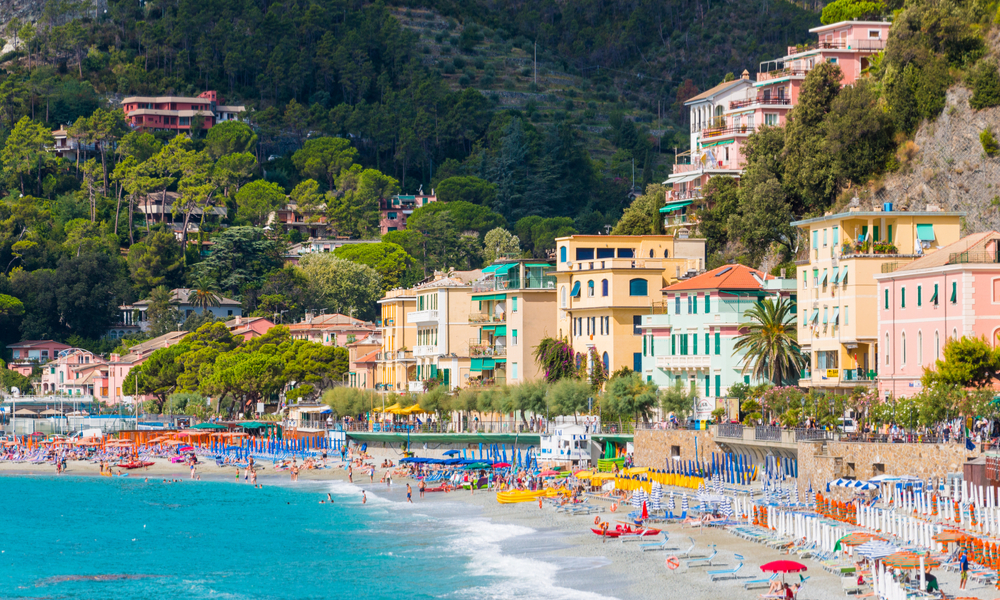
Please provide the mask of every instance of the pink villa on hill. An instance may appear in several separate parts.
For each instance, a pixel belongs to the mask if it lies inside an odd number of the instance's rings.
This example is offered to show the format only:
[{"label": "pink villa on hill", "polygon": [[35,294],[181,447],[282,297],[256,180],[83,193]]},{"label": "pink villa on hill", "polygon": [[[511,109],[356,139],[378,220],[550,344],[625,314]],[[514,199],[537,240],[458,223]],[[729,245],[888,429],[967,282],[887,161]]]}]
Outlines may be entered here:
[{"label": "pink villa on hill", "polygon": [[11,370],[15,371],[24,376],[28,377],[32,374],[34,367],[42,365],[55,358],[59,352],[72,348],[68,345],[51,340],[26,340],[6,346],[12,352],[12,361],[6,366]]},{"label": "pink villa on hill", "polygon": [[380,200],[380,234],[384,235],[391,231],[400,231],[405,230],[407,217],[416,209],[438,200],[433,190],[430,195],[419,192],[415,195],[397,195],[387,199]]},{"label": "pink villa on hill", "polygon": [[878,388],[881,396],[908,397],[920,391],[923,369],[934,365],[935,360],[942,358],[943,348],[948,340],[963,337],[985,337],[994,347],[1000,343],[1000,233],[992,231],[974,234],[888,273],[875,275],[878,286],[880,360]]},{"label": "pink villa on hill", "polygon": [[221,122],[238,119],[240,113],[246,111],[243,105],[222,105],[221,100],[216,91],[206,91],[195,97],[167,96],[153,97],[137,96],[123,98],[122,104],[126,117],[126,121],[132,126],[141,130],[162,131],[189,131],[194,117],[203,118],[203,128],[207,129]]},{"label": "pink villa on hill", "polygon": [[784,126],[788,112],[797,104],[801,86],[808,72],[823,62],[837,63],[844,74],[842,85],[850,85],[859,78],[868,66],[868,58],[883,49],[891,24],[886,22],[845,21],[811,29],[817,36],[817,41],[804,46],[788,47],[786,56],[760,64],[756,82],[752,80],[745,69],[740,79],[722,83],[686,101],[685,105],[690,111],[690,149],[677,155],[673,173],[664,183],[673,187],[666,195],[666,205],[661,209],[667,228],[683,228],[690,224],[689,207],[702,197],[701,190],[712,176],[739,177],[746,164],[742,149],[749,135],[762,126]]}]

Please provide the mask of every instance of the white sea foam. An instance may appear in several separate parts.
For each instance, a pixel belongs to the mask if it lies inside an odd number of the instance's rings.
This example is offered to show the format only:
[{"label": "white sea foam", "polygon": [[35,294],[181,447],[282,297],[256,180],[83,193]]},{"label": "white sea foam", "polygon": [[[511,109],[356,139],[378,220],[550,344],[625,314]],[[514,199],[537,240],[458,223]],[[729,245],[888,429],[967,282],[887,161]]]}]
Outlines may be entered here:
[{"label": "white sea foam", "polygon": [[[517,525],[493,523],[485,519],[453,520],[453,525],[461,534],[451,540],[451,550],[469,558],[468,568],[471,575],[503,581],[502,583],[456,591],[452,596],[497,600],[517,599],[524,600],[539,598],[549,600],[608,600],[606,596],[559,586],[555,581],[561,567],[550,562],[534,558],[504,553],[501,544],[506,540],[535,533],[531,528]],[[592,562],[588,562],[587,568],[595,566]]]}]

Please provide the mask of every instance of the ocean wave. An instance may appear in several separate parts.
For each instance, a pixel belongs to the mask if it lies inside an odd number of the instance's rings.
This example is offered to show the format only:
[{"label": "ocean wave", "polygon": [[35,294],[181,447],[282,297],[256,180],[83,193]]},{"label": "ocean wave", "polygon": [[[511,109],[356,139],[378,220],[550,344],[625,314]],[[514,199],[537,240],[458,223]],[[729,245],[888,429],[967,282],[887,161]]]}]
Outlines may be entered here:
[{"label": "ocean wave", "polygon": [[[530,600],[536,598],[550,600],[608,600],[607,596],[560,586],[555,582],[561,568],[572,568],[573,562],[563,559],[559,561],[563,567],[548,561],[505,553],[500,544],[516,537],[538,534],[533,528],[518,525],[494,523],[485,519],[453,520],[452,525],[460,534],[451,539],[450,548],[456,553],[469,558],[467,569],[471,575],[501,581],[492,585],[469,588],[451,593],[449,597],[494,600]],[[592,560],[585,564],[575,565],[576,569],[597,567]]]}]

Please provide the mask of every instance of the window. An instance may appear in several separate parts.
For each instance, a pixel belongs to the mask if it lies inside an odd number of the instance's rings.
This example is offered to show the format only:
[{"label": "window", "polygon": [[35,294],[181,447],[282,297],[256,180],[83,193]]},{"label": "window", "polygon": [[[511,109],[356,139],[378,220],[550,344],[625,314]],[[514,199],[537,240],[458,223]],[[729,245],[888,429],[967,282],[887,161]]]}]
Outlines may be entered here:
[{"label": "window", "polygon": [[935,330],[934,337],[934,355],[936,360],[940,360],[940,341],[939,332]]},{"label": "window", "polygon": [[890,339],[888,331],[885,336],[885,346],[883,350],[883,353],[885,357],[885,365],[888,367],[890,364],[889,349],[889,345]]},{"label": "window", "polygon": [[722,397],[721,390],[721,375],[717,374],[715,376],[715,397]]},{"label": "window", "polygon": [[884,307],[887,311],[889,307],[889,290],[885,288],[884,295]]},{"label": "window", "polygon": [[692,335],[691,333],[692,341],[692,355],[697,355],[698,353],[698,338],[697,333],[693,333]]},{"label": "window", "polygon": [[715,339],[715,355],[721,355],[721,333],[717,330],[714,335]]},{"label": "window", "polygon": [[518,363],[514,362],[513,361],[511,371],[512,379],[518,379]]},{"label": "window", "polygon": [[388,214],[388,218],[389,220],[393,220],[397,219],[397,213],[395,212],[389,212]]},{"label": "window", "polygon": [[695,293],[692,297],[692,312],[693,314],[697,314],[698,302],[698,297]]},{"label": "window", "polygon": [[634,258],[634,250],[630,249],[619,248],[617,252],[619,258]]},{"label": "window", "polygon": [[707,373],[704,377],[705,393],[706,397],[710,396],[710,377]]},{"label": "window", "polygon": [[642,352],[643,356],[647,356],[647,340],[646,336],[643,336],[642,345]]},{"label": "window", "polygon": [[663,254],[663,258],[669,258],[669,250],[665,249],[664,248]]},{"label": "window", "polygon": [[710,296],[710,294],[706,292],[705,297],[705,303],[704,309],[706,314],[710,313],[711,309]]},{"label": "window", "polygon": [[848,306],[844,306],[843,311],[843,325],[846,325],[845,326],[849,324],[848,316],[849,308]]},{"label": "window", "polygon": [[819,287],[819,270],[815,268],[813,270],[813,287]]},{"label": "window", "polygon": [[567,262],[567,249],[564,245],[563,247],[560,247],[560,262]]},{"label": "window", "polygon": [[871,39],[879,39],[880,37],[880,30],[868,30],[868,38]]},{"label": "window", "polygon": [[602,281],[602,297],[607,297],[609,292],[608,291],[609,286],[608,281],[609,280],[605,279],[603,280]]},{"label": "window", "polygon": [[518,310],[518,297],[514,296],[516,297],[512,297],[512,312],[517,312]]},{"label": "window", "polygon": [[905,308],[906,304],[905,297],[905,287],[901,287],[903,288],[900,288],[900,298],[901,302],[900,306],[901,308]]},{"label": "window", "polygon": [[576,248],[576,261],[587,260],[594,260],[594,248]]},{"label": "window", "polygon": [[828,229],[824,229],[822,230],[823,236],[823,247],[827,247],[828,245]]},{"label": "window", "polygon": [[764,118],[765,119],[764,123],[766,126],[775,127],[779,124],[778,114],[774,113],[765,113]]},{"label": "window", "polygon": [[901,335],[901,347],[900,349],[901,365],[906,365],[906,335],[904,331]]},{"label": "window", "polygon": [[630,296],[647,296],[647,288],[648,284],[645,279],[632,279],[629,283]]},{"label": "window", "polygon": [[812,245],[814,249],[818,249],[819,245],[819,231],[817,230],[813,230],[812,243]]},{"label": "window", "polygon": [[952,281],[952,289],[951,293],[950,302],[953,304],[957,303],[957,282]]},{"label": "window", "polygon": [[561,306],[562,308],[566,308],[567,304],[567,291],[566,286],[562,286],[561,289]]},{"label": "window", "polygon": [[587,283],[588,292],[587,290],[587,296],[590,297],[594,297],[595,293],[595,287],[594,282],[595,281],[591,280]]},{"label": "window", "polygon": [[802,287],[804,290],[809,288],[808,287],[808,272],[809,271],[803,270],[802,275],[803,273]]},{"label": "window", "polygon": [[839,243],[839,226],[835,226],[832,228],[831,249],[831,256],[833,256],[836,248]]},{"label": "window", "polygon": [[615,250],[612,248],[597,248],[596,258],[600,259],[615,258]]},{"label": "window", "polygon": [[706,356],[711,354],[711,343],[710,345],[711,338],[711,334],[706,331],[704,338],[705,343],[704,346]]},{"label": "window", "polygon": [[516,346],[517,344],[518,346],[518,334],[516,329],[512,329],[512,345]]},{"label": "window", "polygon": [[641,335],[642,332],[641,327],[641,323],[642,315],[633,315],[633,335]]},{"label": "window", "polygon": [[922,332],[918,330],[917,339],[917,348],[918,354],[917,359],[918,365],[923,365],[922,352]]},{"label": "window", "polygon": [[918,285],[917,290],[917,305],[919,308],[922,304],[922,286]]},{"label": "window", "polygon": [[[642,357],[641,353],[633,353],[633,370],[637,372],[642,372]],[[605,369],[606,371],[610,370],[607,364],[607,353],[605,353]]]},{"label": "window", "polygon": [[675,314],[681,314],[681,298],[679,294],[675,296]]},{"label": "window", "polygon": [[672,334],[671,337],[671,355],[676,355],[677,353],[677,342],[676,338],[677,338],[676,334]]}]

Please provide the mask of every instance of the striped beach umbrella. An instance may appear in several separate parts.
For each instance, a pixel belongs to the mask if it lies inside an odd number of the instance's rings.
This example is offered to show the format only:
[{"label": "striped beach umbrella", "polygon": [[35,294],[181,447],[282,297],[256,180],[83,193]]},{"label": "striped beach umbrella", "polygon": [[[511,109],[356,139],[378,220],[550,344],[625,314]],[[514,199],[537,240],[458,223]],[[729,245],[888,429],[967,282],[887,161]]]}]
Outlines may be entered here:
[{"label": "striped beach umbrella", "polygon": [[668,501],[667,507],[670,512],[671,510],[671,512],[675,510],[675,505],[674,492],[671,492],[669,496]]},{"label": "striped beach umbrella", "polygon": [[794,502],[797,506],[800,502],[800,498],[798,488],[796,485],[794,488]]},{"label": "striped beach umbrella", "polygon": [[686,513],[689,509],[689,506],[688,497],[686,494],[682,496],[681,505],[681,510]]},{"label": "striped beach umbrella", "polygon": [[642,501],[642,496],[646,493],[640,488],[633,493],[631,500],[631,505],[635,508],[641,507]]},{"label": "striped beach umbrella", "polygon": [[732,503],[732,499],[727,497],[725,503],[723,507],[723,513],[726,518],[732,518],[734,514],[733,504]]},{"label": "striped beach umbrella", "polygon": [[657,481],[652,484],[652,488],[650,506],[652,510],[657,511],[661,509],[662,491],[662,485]]}]

